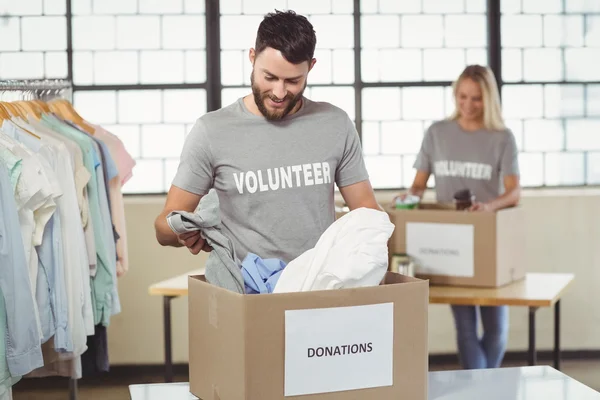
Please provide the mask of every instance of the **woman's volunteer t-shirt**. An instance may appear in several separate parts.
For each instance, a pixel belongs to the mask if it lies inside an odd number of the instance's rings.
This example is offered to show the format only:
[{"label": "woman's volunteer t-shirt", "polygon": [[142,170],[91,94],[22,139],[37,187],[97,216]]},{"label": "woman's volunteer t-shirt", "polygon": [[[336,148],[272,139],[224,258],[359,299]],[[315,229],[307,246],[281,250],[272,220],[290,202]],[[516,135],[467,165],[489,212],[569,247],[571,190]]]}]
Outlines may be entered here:
[{"label": "woman's volunteer t-shirt", "polygon": [[420,151],[414,164],[417,170],[425,171],[434,175],[437,202],[452,202],[454,194],[458,191],[464,189],[470,189],[475,196],[477,201],[486,202],[493,200],[503,193],[503,177],[510,175],[519,175],[518,152],[514,136],[510,130],[494,131],[483,129],[472,131],[466,131],[454,120],[444,120],[432,124],[425,134]]}]

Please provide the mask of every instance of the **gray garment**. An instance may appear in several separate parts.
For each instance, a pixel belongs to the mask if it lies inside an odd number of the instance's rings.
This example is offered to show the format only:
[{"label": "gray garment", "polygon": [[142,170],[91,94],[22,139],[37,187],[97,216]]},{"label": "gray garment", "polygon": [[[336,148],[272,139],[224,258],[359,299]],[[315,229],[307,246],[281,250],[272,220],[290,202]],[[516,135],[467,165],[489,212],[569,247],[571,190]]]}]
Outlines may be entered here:
[{"label": "gray garment", "polygon": [[274,258],[289,262],[314,246],[323,232],[334,222],[334,186],[343,187],[367,180],[368,176],[364,163],[358,135],[353,123],[344,111],[328,103],[316,102],[303,98],[302,106],[297,112],[278,121],[270,121],[249,112],[241,97],[236,103],[200,117],[187,137],[181,156],[181,161],[172,185],[192,193],[204,195],[213,187],[220,197],[223,231],[232,241],[241,260],[250,252],[264,258]]},{"label": "gray garment", "polygon": [[463,130],[457,122],[452,120],[444,120],[432,124],[425,134],[420,152],[414,164],[415,169],[432,173],[435,178],[436,199],[441,202],[452,202],[454,193],[463,189],[470,189],[475,196],[475,201],[487,202],[497,198],[503,191],[503,177],[510,175],[519,175],[518,152],[514,136],[510,130],[498,131],[491,131],[483,129],[471,132]]},{"label": "gray garment", "polygon": [[209,283],[240,293],[244,293],[244,281],[240,267],[241,263],[237,257],[233,243],[221,230],[221,221],[219,207],[219,198],[214,188],[207,195],[202,197],[194,213],[182,211],[172,211],[167,217],[167,221],[172,230],[178,234],[200,230],[203,237],[212,248],[206,264],[205,276]]}]

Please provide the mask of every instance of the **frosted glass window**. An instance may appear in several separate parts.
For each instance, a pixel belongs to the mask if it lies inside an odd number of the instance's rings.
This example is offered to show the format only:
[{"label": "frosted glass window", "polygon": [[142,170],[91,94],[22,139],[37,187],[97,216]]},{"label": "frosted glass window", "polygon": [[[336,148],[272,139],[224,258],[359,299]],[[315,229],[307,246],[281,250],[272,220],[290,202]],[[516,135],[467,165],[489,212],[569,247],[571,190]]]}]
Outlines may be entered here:
[{"label": "frosted glass window", "polygon": [[68,72],[67,60],[67,56],[65,52],[49,52],[45,54],[45,76],[48,78],[67,78]]},{"label": "frosted glass window", "polygon": [[20,18],[14,17],[5,17],[0,24],[0,51],[16,51],[20,50],[21,46],[20,25]]},{"label": "frosted glass window", "polygon": [[431,81],[452,81],[457,78],[465,67],[465,54],[464,50],[454,49],[425,49],[423,57],[424,61],[424,80]]},{"label": "frosted glass window", "polygon": [[361,17],[361,44],[362,48],[396,48],[400,46],[400,19],[398,16],[386,15],[370,15]]},{"label": "frosted glass window", "polygon": [[401,117],[401,96],[399,88],[367,88],[362,90],[362,106],[363,120],[367,121],[392,120],[399,120]]},{"label": "frosted glass window", "polygon": [[487,45],[486,40],[487,27],[486,23],[486,19],[484,15],[450,15],[445,17],[445,34],[444,34],[446,46],[451,47],[484,47]]},{"label": "frosted glass window", "polygon": [[501,8],[501,13],[504,14],[511,14],[520,13],[522,10],[521,4],[521,0],[503,0],[500,2]]},{"label": "frosted glass window", "polygon": [[469,65],[475,64],[484,65],[488,65],[488,58],[486,49],[466,49],[466,63]]},{"label": "frosted glass window", "polygon": [[91,52],[73,52],[73,65],[74,75],[73,79],[75,84],[80,85],[89,85],[94,83],[94,54]]},{"label": "frosted glass window", "polygon": [[507,127],[512,133],[514,135],[518,150],[523,152],[524,147],[523,142],[524,144],[523,120],[512,120],[504,120]]},{"label": "frosted glass window", "polygon": [[585,42],[586,46],[591,47],[600,47],[600,16],[596,15],[586,15],[586,25],[588,28],[585,34]]},{"label": "frosted glass window", "polygon": [[198,83],[206,81],[206,51],[187,51],[185,54],[185,75],[186,83]]},{"label": "frosted glass window", "polygon": [[117,18],[117,31],[116,38],[118,49],[156,49],[160,48],[161,42],[160,33],[161,19],[157,16],[128,16]]},{"label": "frosted glass window", "polygon": [[596,185],[600,183],[600,153],[588,153],[587,158],[587,183]]},{"label": "frosted glass window", "polygon": [[578,47],[583,46],[584,38],[584,19],[583,15],[549,15],[544,17],[544,45],[550,47],[568,46],[573,47]]},{"label": "frosted glass window", "polygon": [[115,48],[116,40],[116,19],[112,16],[75,16],[73,19],[73,48],[76,50],[82,49],[91,50],[111,50]]},{"label": "frosted glass window", "polygon": [[135,171],[132,177],[122,189],[123,193],[159,193],[165,191],[165,180],[164,161],[160,159],[156,160],[147,160],[141,159],[136,161]]},{"label": "frosted glass window", "polygon": [[92,0],[71,0],[72,10],[73,15],[87,15],[92,13],[93,11],[92,4]]},{"label": "frosted glass window", "polygon": [[181,13],[183,10],[183,0],[138,0],[139,4],[139,13],[158,14],[166,14]]},{"label": "frosted glass window", "polygon": [[584,115],[584,85],[566,84],[568,85],[545,85],[545,92],[544,102],[545,108],[545,116],[550,118],[557,117],[562,117],[573,116],[578,117]]},{"label": "frosted glass window", "polygon": [[256,14],[260,15],[264,14],[268,12],[272,12],[276,9],[281,9],[286,7],[286,1],[282,0],[263,0],[259,1],[253,0],[242,0],[242,9],[244,14]]},{"label": "frosted glass window", "polygon": [[363,122],[362,127],[361,138],[361,142],[363,154],[368,155],[376,155],[380,154],[381,143],[380,130],[380,124],[377,122]]},{"label": "frosted glass window", "polygon": [[179,165],[179,159],[166,159],[165,162],[165,192],[169,192],[168,191],[177,172]]},{"label": "frosted glass window", "polygon": [[353,0],[332,0],[332,11],[335,15],[335,13],[344,14],[350,14],[354,12],[354,4]]},{"label": "frosted glass window", "polygon": [[66,15],[66,2],[63,0],[44,0],[44,14],[47,15]]},{"label": "frosted glass window", "polygon": [[353,15],[318,15],[316,16],[311,16],[309,19],[315,30],[317,37],[317,48],[354,48],[354,34]]},{"label": "frosted glass window", "polygon": [[[335,72],[333,75],[333,84],[348,84],[354,82],[354,67],[354,50],[336,49],[332,51],[332,68]],[[248,74],[245,74],[246,77]]]},{"label": "frosted glass window", "polygon": [[244,61],[250,62],[244,58],[245,53],[238,50],[233,50],[231,51],[221,51],[221,80],[224,85],[241,85],[244,81],[244,69],[243,65]]},{"label": "frosted glass window", "polygon": [[2,6],[2,11],[6,11],[6,14],[13,15],[41,15],[43,12],[43,0],[20,0],[16,1],[12,0],[8,0],[3,2]]},{"label": "frosted glass window", "polygon": [[563,79],[562,54],[561,49],[551,49],[545,48],[543,49],[525,49],[523,54],[524,64],[524,81],[559,81]]},{"label": "frosted glass window", "polygon": [[142,126],[141,132],[142,136],[142,158],[148,158],[179,157],[183,147],[186,130],[184,124],[149,124]]},{"label": "frosted glass window", "polygon": [[524,0],[522,5],[524,13],[551,13],[559,13],[563,12],[563,0],[545,0],[540,2],[539,0]]},{"label": "frosted glass window", "polygon": [[539,118],[543,117],[543,87],[540,85],[505,85],[502,90],[502,97],[503,113],[505,118]]},{"label": "frosted glass window", "polygon": [[170,123],[194,123],[201,116],[206,113],[207,106],[206,101],[206,91],[203,89],[188,89],[186,90],[169,90],[164,92],[164,99],[163,103],[164,109],[164,121]]},{"label": "frosted glass window", "polygon": [[302,14],[327,14],[332,12],[332,0],[288,0],[288,8],[293,10],[297,13]]},{"label": "frosted glass window", "polygon": [[382,122],[381,127],[381,148],[383,154],[417,154],[421,146],[423,135],[423,125],[421,122],[411,121],[398,121],[396,122]]},{"label": "frosted glass window", "polygon": [[426,13],[461,13],[465,11],[465,4],[464,0],[423,0],[423,11]]},{"label": "frosted glass window", "polygon": [[501,35],[502,45],[505,47],[541,47],[543,39],[542,17],[537,15],[522,15],[506,16],[507,15],[501,17]]},{"label": "frosted glass window", "polygon": [[0,79],[40,79],[44,78],[44,57],[43,53],[37,52],[22,52],[18,53],[0,53]]},{"label": "frosted glass window", "polygon": [[365,156],[364,159],[367,170],[369,174],[372,186],[376,189],[387,188],[397,188],[402,186],[402,156],[379,156]]},{"label": "frosted glass window", "polygon": [[600,59],[600,48],[567,48],[565,51],[566,75],[566,80],[577,81],[596,81],[600,80],[600,68],[597,67],[597,60]]},{"label": "frosted glass window", "polygon": [[313,68],[310,72],[308,78],[311,84],[331,84],[333,79],[333,75],[334,71],[332,67],[332,54],[330,50],[316,50],[314,57],[316,58],[317,62]]},{"label": "frosted glass window", "polygon": [[589,116],[600,116],[600,85],[588,85],[587,88],[587,98],[586,111]]},{"label": "frosted glass window", "polygon": [[138,53],[133,51],[122,51],[120,52],[99,52],[95,54],[94,62],[95,84],[118,84],[137,83],[139,79]]},{"label": "frosted glass window", "polygon": [[232,49],[248,50],[254,46],[256,38],[256,33],[259,25],[263,18],[262,16],[222,16],[220,22],[220,29],[221,35],[220,39],[221,43],[221,49],[225,50]]},{"label": "frosted glass window", "polygon": [[22,50],[66,50],[66,17],[23,17],[21,20]]},{"label": "frosted glass window", "polygon": [[136,124],[124,124],[112,125],[104,124],[103,127],[110,132],[116,135],[123,143],[127,151],[133,158],[137,159],[141,157],[141,151],[140,126]]},{"label": "frosted glass window", "polygon": [[416,47],[420,48],[433,47],[443,47],[444,35],[443,20],[442,16],[403,16],[401,23],[401,42],[403,47]]},{"label": "frosted glass window", "polygon": [[159,123],[162,119],[162,92],[155,90],[141,90],[139,91],[120,91],[118,94],[118,114],[120,123]]},{"label": "frosted glass window", "polygon": [[186,13],[195,14],[204,14],[205,12],[205,0],[184,0],[184,8]]},{"label": "frosted glass window", "polygon": [[[383,14],[397,14],[420,13],[422,10],[422,0],[405,0],[401,1],[395,0],[379,0],[379,12]],[[365,8],[370,8],[371,6],[365,4],[366,3],[375,3],[375,1],[366,1],[362,0],[361,3],[361,9],[362,11],[363,3]]]},{"label": "frosted glass window", "polygon": [[523,53],[521,49],[502,49],[502,74],[504,82],[514,82],[523,80]]},{"label": "frosted glass window", "polygon": [[600,150],[600,120],[596,119],[573,119],[566,121],[567,139],[567,146],[568,150]]},{"label": "frosted glass window", "polygon": [[206,41],[205,35],[206,35],[205,16],[165,16],[162,21],[162,46],[166,49],[204,49]]},{"label": "frosted glass window", "polygon": [[559,120],[526,120],[524,123],[524,147],[525,151],[562,151],[564,147],[564,132],[562,122]]},{"label": "frosted glass window", "polygon": [[486,0],[466,0],[466,11],[469,13],[486,13]]},{"label": "frosted glass window", "polygon": [[73,102],[79,114],[85,119],[98,124],[114,124],[117,120],[117,96],[115,91],[75,91],[73,95]]},{"label": "frosted glass window", "polygon": [[220,8],[220,12],[222,15],[237,14],[242,14],[242,0],[220,0],[219,2]]},{"label": "frosted glass window", "polygon": [[521,185],[526,186],[540,186],[544,185],[544,157],[542,153],[519,153],[520,181]]},{"label": "frosted glass window", "polygon": [[565,2],[565,11],[569,13],[595,13],[600,12],[600,3],[593,0],[569,0]]},{"label": "frosted glass window", "polygon": [[92,0],[93,4],[93,14],[111,14],[115,15],[124,14],[133,14],[137,13],[137,6],[138,0]]},{"label": "frosted glass window", "polygon": [[551,153],[546,154],[545,165],[546,184],[551,185],[580,185],[585,183],[585,176],[584,172],[585,168],[584,157],[583,153]]},{"label": "frosted glass window", "polygon": [[444,108],[445,99],[443,88],[433,87],[410,87],[402,89],[402,101],[403,119],[423,119],[437,120],[445,117]]},{"label": "frosted glass window", "polygon": [[142,83],[152,84],[167,83],[183,83],[185,70],[184,61],[184,53],[180,51],[168,51],[142,51],[140,57],[141,72],[140,79]]},{"label": "frosted glass window", "polygon": [[235,103],[238,99],[250,94],[252,90],[249,88],[229,88],[221,90],[221,94],[222,100],[222,105],[225,106]]}]

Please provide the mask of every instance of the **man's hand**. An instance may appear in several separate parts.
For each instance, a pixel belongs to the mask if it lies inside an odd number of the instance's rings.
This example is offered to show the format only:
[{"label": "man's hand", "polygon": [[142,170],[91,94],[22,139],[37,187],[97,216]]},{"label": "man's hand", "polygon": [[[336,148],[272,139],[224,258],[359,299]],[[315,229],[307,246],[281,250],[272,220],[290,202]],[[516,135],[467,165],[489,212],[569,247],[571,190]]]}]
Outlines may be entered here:
[{"label": "man's hand", "polygon": [[188,249],[192,254],[197,255],[202,250],[206,252],[212,251],[212,248],[207,244],[205,239],[201,237],[200,231],[195,231],[193,232],[189,232],[178,235],[178,240],[180,244],[188,248]]}]

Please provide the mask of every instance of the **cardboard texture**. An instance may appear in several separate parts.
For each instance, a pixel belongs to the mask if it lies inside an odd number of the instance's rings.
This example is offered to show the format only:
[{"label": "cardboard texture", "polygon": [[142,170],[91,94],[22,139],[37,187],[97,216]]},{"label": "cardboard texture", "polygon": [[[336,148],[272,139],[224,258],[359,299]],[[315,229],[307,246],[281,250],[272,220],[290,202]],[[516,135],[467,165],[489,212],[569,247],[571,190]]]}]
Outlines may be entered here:
[{"label": "cardboard texture", "polygon": [[[202,275],[189,277],[189,338],[190,390],[196,396],[204,400],[269,400],[292,399],[323,400],[370,400],[380,398],[422,400],[427,400],[428,349],[427,345],[428,301],[429,291],[427,281],[388,272],[381,286],[362,288],[275,294],[242,295],[208,284]],[[367,305],[393,302],[393,385],[382,387],[297,396],[284,396],[285,366],[285,310],[297,310]]]},{"label": "cardboard texture", "polygon": [[[525,245],[524,212],[519,206],[492,212],[476,212],[456,211],[451,204],[422,203],[418,209],[411,210],[395,209],[390,206],[385,208],[396,227],[389,243],[390,258],[393,254],[406,253],[416,259],[417,266],[415,272],[416,277],[429,280],[431,284],[474,287],[499,287],[524,278],[526,273],[525,258]],[[419,268],[419,258],[426,259],[424,248],[429,245],[428,254],[447,252],[442,255],[427,258],[429,264],[435,263],[435,273],[425,272]],[[409,230],[416,226],[431,228],[428,239],[414,238],[410,239],[406,235],[415,235]],[[472,275],[455,276],[458,272],[457,263],[468,264],[472,259]],[[409,254],[406,242],[411,240],[424,242],[420,247],[413,243],[413,248],[419,248],[419,254]],[[445,234],[449,249],[434,248],[443,238]],[[468,229],[472,230],[472,239],[452,237],[453,233],[466,236]],[[473,255],[458,254],[470,247]],[[470,239],[470,246],[465,245],[459,249],[457,242],[467,243]],[[469,271],[468,265],[463,269]]]}]

